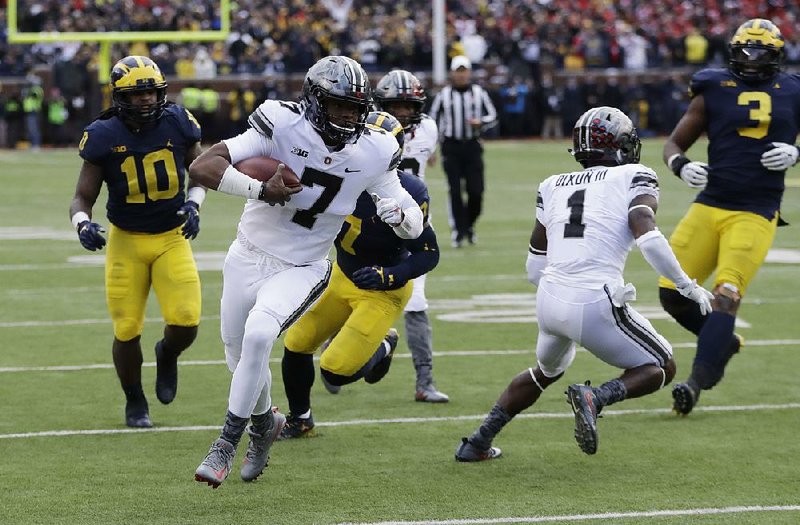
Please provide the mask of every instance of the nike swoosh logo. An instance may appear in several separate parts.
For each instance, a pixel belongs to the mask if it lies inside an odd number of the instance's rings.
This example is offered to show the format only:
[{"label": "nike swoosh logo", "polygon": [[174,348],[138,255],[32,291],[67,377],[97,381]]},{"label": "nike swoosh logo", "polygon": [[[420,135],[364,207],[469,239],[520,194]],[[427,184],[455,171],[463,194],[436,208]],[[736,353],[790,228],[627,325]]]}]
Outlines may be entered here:
[{"label": "nike swoosh logo", "polygon": [[352,170],[348,168],[345,168],[345,173],[350,173],[359,172],[362,170]]}]

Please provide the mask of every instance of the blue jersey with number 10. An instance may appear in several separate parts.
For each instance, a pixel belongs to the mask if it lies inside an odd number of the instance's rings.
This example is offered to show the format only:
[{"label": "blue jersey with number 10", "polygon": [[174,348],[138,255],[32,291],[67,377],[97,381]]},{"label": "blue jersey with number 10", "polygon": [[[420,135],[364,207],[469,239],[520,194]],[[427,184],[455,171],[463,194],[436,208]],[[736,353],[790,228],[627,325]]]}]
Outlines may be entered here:
[{"label": "blue jersey with number 10", "polygon": [[758,84],[745,84],[726,69],[706,69],[695,74],[691,79],[690,96],[703,95],[705,105],[707,134],[709,139],[708,158],[710,169],[708,185],[697,197],[696,202],[724,209],[750,211],[772,220],[779,208],[784,190],[784,173],[767,170],[760,163],[761,155],[768,150],[771,142],[795,143],[800,125],[800,75],[781,73],[769,81]]},{"label": "blue jersey with number 10", "polygon": [[85,129],[79,145],[79,154],[85,160],[102,168],[104,180],[108,188],[107,217],[112,224],[127,231],[150,233],[165,232],[177,227],[184,220],[176,214],[185,201],[185,161],[187,152],[201,137],[200,127],[195,118],[182,106],[169,104],[153,127],[136,132],[128,128],[118,116],[95,120]]}]

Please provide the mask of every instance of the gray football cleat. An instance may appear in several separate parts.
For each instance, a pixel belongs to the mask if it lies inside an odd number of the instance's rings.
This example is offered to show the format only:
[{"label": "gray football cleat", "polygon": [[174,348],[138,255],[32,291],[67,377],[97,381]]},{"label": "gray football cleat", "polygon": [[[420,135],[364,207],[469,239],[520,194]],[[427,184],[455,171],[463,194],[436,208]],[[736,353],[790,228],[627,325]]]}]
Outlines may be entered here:
[{"label": "gray football cleat", "polygon": [[241,471],[241,477],[243,481],[248,482],[253,481],[259,477],[263,471],[268,465],[270,448],[281,432],[286,422],[286,417],[273,409],[273,419],[272,424],[268,430],[263,434],[257,434],[253,429],[252,425],[248,426],[246,430],[250,437],[250,439]]},{"label": "gray football cleat", "polygon": [[449,396],[446,394],[438,390],[432,383],[426,386],[417,390],[415,396],[415,401],[419,402],[438,403],[445,403],[449,402]]},{"label": "gray football cleat", "polygon": [[229,442],[221,438],[213,442],[207,455],[195,472],[195,480],[199,482],[205,482],[215,489],[220,486],[228,476],[231,470],[236,451],[235,447]]},{"label": "gray football cleat", "polygon": [[495,459],[501,457],[502,453],[501,449],[494,447],[490,447],[484,450],[477,447],[470,442],[468,438],[464,437],[461,442],[455,453],[455,459],[460,462],[475,462]]},{"label": "gray football cleat", "polygon": [[569,386],[566,391],[567,399],[573,410],[575,417],[575,438],[579,446],[584,453],[591,455],[596,453],[598,445],[598,436],[596,424],[597,416],[597,411],[592,388],[588,385],[573,384]]}]

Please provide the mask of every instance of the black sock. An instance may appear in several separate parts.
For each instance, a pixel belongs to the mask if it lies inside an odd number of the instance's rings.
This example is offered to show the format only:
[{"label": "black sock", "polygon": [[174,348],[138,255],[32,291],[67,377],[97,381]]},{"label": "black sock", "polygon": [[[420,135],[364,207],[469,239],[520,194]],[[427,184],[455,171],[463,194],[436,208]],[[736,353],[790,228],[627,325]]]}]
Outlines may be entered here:
[{"label": "black sock", "polygon": [[228,411],[226,416],[226,420],[221,433],[220,437],[230,443],[235,447],[237,446],[244,432],[248,419],[246,418],[239,417]]},{"label": "black sock", "polygon": [[145,397],[141,383],[136,383],[134,384],[122,386],[127,401],[132,403],[145,401]]},{"label": "black sock", "polygon": [[592,389],[598,404],[596,408],[598,410],[605,406],[610,405],[625,399],[627,394],[627,390],[622,380],[618,378],[607,382],[596,388]]},{"label": "black sock", "polygon": [[484,450],[490,448],[493,439],[512,418],[500,405],[496,403],[491,410],[481,425],[470,438],[470,442],[475,446]]},{"label": "black sock", "polygon": [[266,433],[271,427],[273,423],[274,419],[273,413],[271,409],[264,413],[265,414],[252,415],[251,418],[253,429],[256,433],[262,435]]},{"label": "black sock", "polygon": [[304,354],[298,353],[285,349],[282,361],[282,375],[290,412],[294,416],[298,416],[307,412],[310,408],[310,394],[315,378],[315,371],[312,354]]}]

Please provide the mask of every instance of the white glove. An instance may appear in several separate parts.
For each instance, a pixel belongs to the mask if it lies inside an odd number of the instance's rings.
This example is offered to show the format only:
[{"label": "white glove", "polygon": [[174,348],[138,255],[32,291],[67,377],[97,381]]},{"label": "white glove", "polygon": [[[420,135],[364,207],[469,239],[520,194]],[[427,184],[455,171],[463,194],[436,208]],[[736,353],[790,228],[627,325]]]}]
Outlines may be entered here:
[{"label": "white glove", "polygon": [[393,198],[381,198],[376,194],[372,192],[371,196],[376,206],[377,212],[378,215],[383,222],[393,227],[396,227],[400,225],[403,219],[403,213],[398,201]]},{"label": "white glove", "polygon": [[769,145],[773,148],[764,153],[761,157],[761,164],[769,170],[776,171],[784,171],[798,162],[798,156],[800,153],[795,145],[778,142],[774,142]]},{"label": "white glove", "polygon": [[680,177],[690,188],[703,189],[707,185],[708,179],[708,173],[709,165],[703,162],[691,161],[680,169]]},{"label": "white glove", "polygon": [[636,300],[636,289],[632,283],[628,283],[623,286],[616,287],[610,294],[612,303],[615,307],[623,307],[626,303],[631,302]]},{"label": "white glove", "polygon": [[714,297],[712,293],[697,284],[696,280],[691,280],[682,287],[678,286],[677,289],[681,295],[697,303],[700,307],[701,315],[708,315],[712,310],[711,301]]}]

